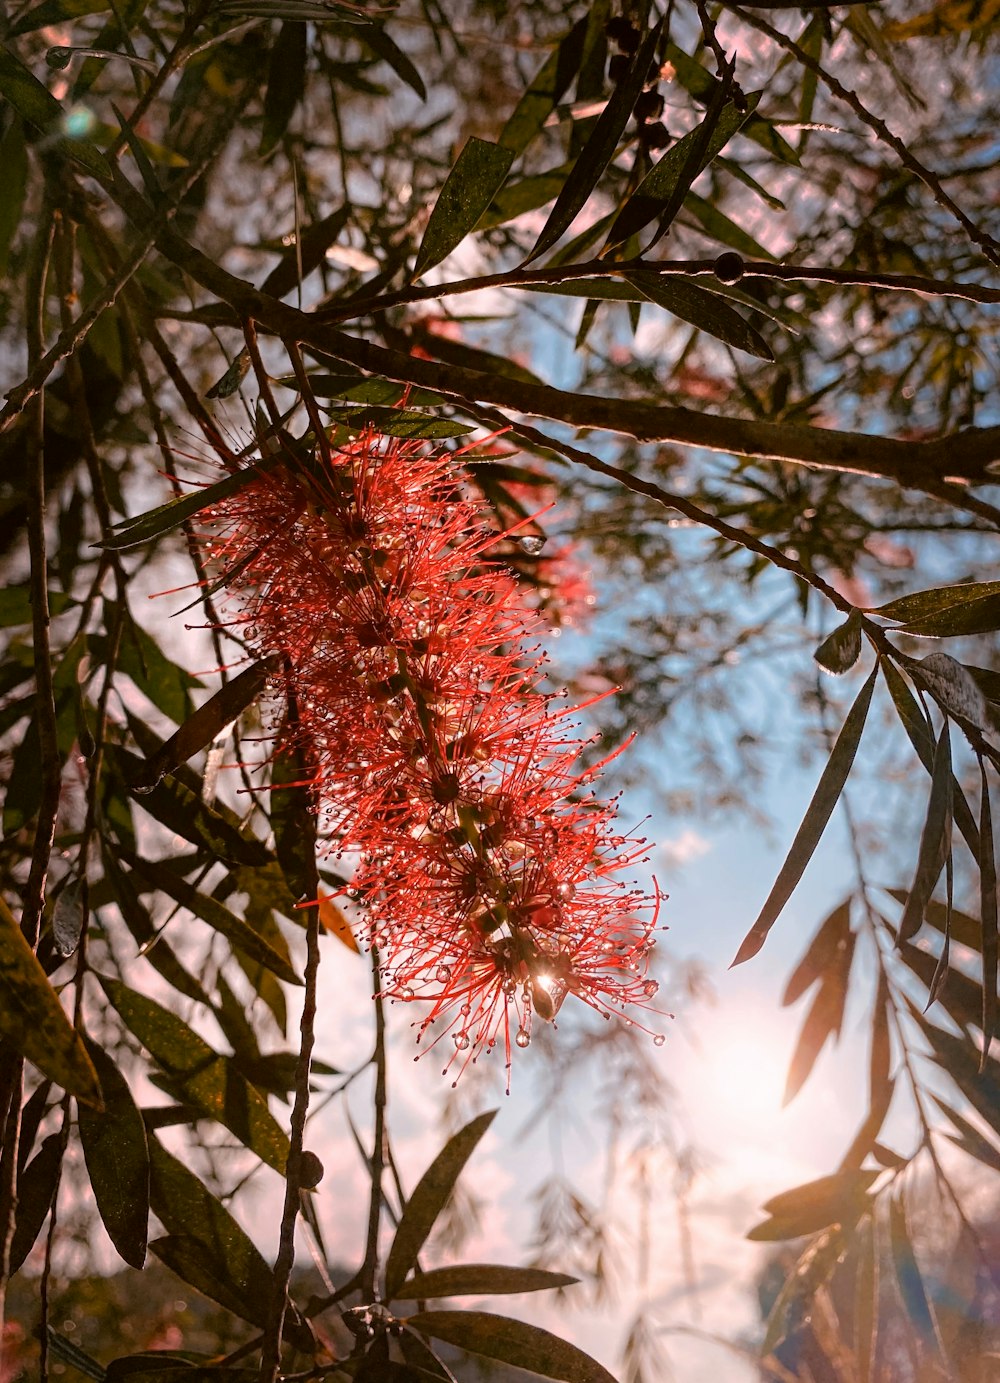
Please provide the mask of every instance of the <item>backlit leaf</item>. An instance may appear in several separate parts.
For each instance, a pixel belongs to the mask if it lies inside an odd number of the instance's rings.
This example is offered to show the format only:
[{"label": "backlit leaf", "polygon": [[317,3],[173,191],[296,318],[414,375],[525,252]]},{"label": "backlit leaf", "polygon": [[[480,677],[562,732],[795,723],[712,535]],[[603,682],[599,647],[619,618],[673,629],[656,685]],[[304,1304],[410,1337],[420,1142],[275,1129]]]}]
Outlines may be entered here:
[{"label": "backlit leaf", "polygon": [[68,957],[74,954],[79,944],[86,920],[84,901],[86,890],[84,879],[73,879],[60,893],[53,908],[52,924],[55,949],[60,956]]},{"label": "backlit leaf", "polygon": [[771,349],[757,331],[722,298],[706,289],[675,275],[661,275],[654,272],[634,270],[625,277],[653,303],[729,345],[763,359],[773,360]]},{"label": "backlit leaf", "polygon": [[797,1330],[808,1316],[811,1301],[819,1287],[823,1285],[832,1273],[843,1250],[843,1234],[837,1227],[825,1230],[809,1244],[789,1274],[768,1318],[765,1335],[760,1351],[764,1359],[786,1338]]},{"label": "backlit leaf", "polygon": [[203,510],[237,493],[279,464],[279,456],[275,454],[254,461],[252,465],[242,467],[214,484],[174,499],[143,514],[115,526],[118,531],[101,545],[111,551],[126,551],[145,544],[177,527]]},{"label": "backlit leaf", "polygon": [[614,155],[620,138],[631,116],[634,105],[642,89],[659,40],[662,24],[658,24],[646,36],[639,49],[632,57],[627,71],[615,88],[605,108],[598,118],[584,148],[579,155],[534,246],[524,262],[529,263],[550,249],[570,226],[589,198]]},{"label": "backlit leaf", "polygon": [[270,153],[284,136],[292,116],[306,88],[305,75],[307,55],[307,28],[305,23],[289,20],[282,23],[270,54],[266,92],[264,100],[263,126],[259,152],[263,157]]},{"label": "backlit leaf", "polygon": [[854,951],[855,934],[849,932],[842,954],[837,954],[836,963],[824,977],[806,1018],[789,1068],[782,1105],[790,1103],[808,1078],[823,1047],[829,1037],[838,1037],[842,1025],[847,994],[849,971]]},{"label": "backlit leaf", "polygon": [[80,1036],[69,1021],[45,973],[4,901],[0,897],[0,1036],[55,1083],[84,1102],[101,1108],[101,1095],[98,1079]]},{"label": "backlit leaf", "polygon": [[951,848],[951,788],[952,778],[949,721],[945,718],[935,751],[930,798],[921,837],[915,878],[898,929],[899,943],[907,941],[918,931],[923,922],[925,910]]},{"label": "backlit leaf", "polygon": [[562,1380],[566,1383],[614,1383],[613,1376],[596,1361],[574,1346],[545,1330],[512,1319],[483,1312],[439,1311],[419,1313],[407,1319],[407,1324],[412,1329],[478,1355],[522,1368],[546,1378]]},{"label": "backlit leaf", "polygon": [[889,1204],[889,1230],[891,1254],[901,1301],[910,1322],[925,1343],[935,1342],[936,1332],[928,1296],[908,1232],[906,1212],[901,1198],[893,1196]]},{"label": "backlit leaf", "polygon": [[61,1134],[53,1133],[44,1140],[40,1149],[17,1178],[17,1200],[14,1230],[10,1248],[10,1272],[17,1273],[36,1241],[55,1198],[60,1177],[60,1170],[63,1152]]},{"label": "backlit leaf", "polygon": [[283,1175],[288,1153],[288,1139],[257,1091],[241,1076],[229,1058],[219,1055],[181,1019],[151,999],[106,976],[98,975],[102,987],[127,1027],[166,1073],[179,1096],[206,1116],[224,1125],[263,1161]]},{"label": "backlit leaf", "polygon": [[833,909],[823,921],[788,981],[781,1000],[782,1006],[790,1006],[814,983],[822,979],[832,965],[838,965],[837,958],[848,946],[851,934],[851,910],[853,894]]},{"label": "backlit leaf", "polygon": [[421,1249],[446,1203],[464,1166],[495,1117],[495,1110],[477,1116],[449,1140],[424,1174],[406,1203],[386,1263],[385,1276],[387,1300],[392,1300],[416,1261]]},{"label": "backlit leaf", "polygon": [[149,1156],[144,1122],[118,1065],[99,1045],[88,1039],[87,1049],[101,1082],[105,1108],[99,1115],[81,1103],[78,1110],[79,1131],[88,1173],[101,1219],[118,1253],[131,1266],[141,1268],[145,1262],[149,1206]]},{"label": "backlit leaf", "polygon": [[519,155],[541,130],[547,118],[570,86],[580,67],[587,28],[586,18],[576,23],[546,60],[522,95],[499,135],[498,143]]},{"label": "backlit leaf", "polygon": [[757,919],[741,945],[732,964],[740,964],[756,954],[801,877],[819,842],[843,790],[859,745],[878,672],[877,663],[848,714],[784,864]]},{"label": "backlit leaf", "polygon": [[1000,628],[1000,582],[968,583],[927,590],[896,599],[875,609],[874,613],[899,623],[907,633],[931,637],[940,637],[987,632]]},{"label": "backlit leaf", "polygon": [[845,621],[830,633],[813,655],[815,660],[826,670],[836,675],[841,675],[853,667],[861,655],[862,647],[862,618],[859,610],[852,610]]},{"label": "backlit leaf", "polygon": [[443,185],[428,222],[417,255],[413,273],[414,280],[448,256],[474,228],[503,184],[515,157],[514,150],[473,136],[469,139]]},{"label": "backlit leaf", "polygon": [[539,1269],[471,1264],[443,1268],[415,1274],[404,1283],[396,1293],[397,1300],[424,1300],[454,1296],[507,1294],[548,1290],[565,1287],[576,1283],[579,1279],[563,1274]]}]

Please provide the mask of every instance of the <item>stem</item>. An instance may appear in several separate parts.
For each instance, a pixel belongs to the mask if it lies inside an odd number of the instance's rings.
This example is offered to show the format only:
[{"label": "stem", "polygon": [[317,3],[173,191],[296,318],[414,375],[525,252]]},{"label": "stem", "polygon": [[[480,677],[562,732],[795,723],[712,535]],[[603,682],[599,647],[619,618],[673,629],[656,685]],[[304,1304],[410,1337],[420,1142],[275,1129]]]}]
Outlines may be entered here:
[{"label": "stem", "polygon": [[[42,790],[28,882],[25,891],[21,928],[31,948],[37,948],[44,904],[46,880],[58,813],[61,781],[51,649],[47,578],[47,557],[45,528],[46,506],[44,463],[44,396],[40,391],[33,401],[26,439],[28,451],[27,481],[30,572],[34,666],[37,699],[36,722],[40,741]],[[42,211],[42,223],[36,240],[27,285],[26,330],[29,366],[36,365],[43,351],[45,294],[55,226],[51,204],[46,197]]]},{"label": "stem", "polygon": [[385,1112],[387,1100],[386,1077],[385,1023],[384,1006],[380,995],[379,962],[377,949],[372,946],[371,957],[376,1023],[376,1038],[373,1060],[376,1071],[374,1110],[373,1149],[371,1161],[371,1191],[365,1260],[360,1274],[363,1300],[374,1301],[378,1299],[376,1284],[378,1264],[378,1239],[382,1202],[382,1183],[385,1164]]}]

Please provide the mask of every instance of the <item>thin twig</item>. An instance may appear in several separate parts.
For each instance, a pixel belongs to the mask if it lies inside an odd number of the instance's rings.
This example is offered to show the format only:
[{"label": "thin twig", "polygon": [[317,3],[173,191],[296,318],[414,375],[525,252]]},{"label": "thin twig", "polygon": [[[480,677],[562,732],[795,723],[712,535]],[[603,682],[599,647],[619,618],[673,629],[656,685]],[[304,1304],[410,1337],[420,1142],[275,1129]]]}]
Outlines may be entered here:
[{"label": "thin twig", "polygon": [[954,216],[971,240],[980,247],[992,264],[1000,266],[1000,243],[986,232],[980,230],[945,190],[938,175],[921,163],[910,151],[904,142],[888,128],[883,120],[867,109],[854,91],[847,88],[800,45],[761,18],[748,14],[736,4],[726,6],[744,22],[764,33],[820,79],[835,97],[847,105],[875,134],[878,139],[893,149],[905,167],[926,185],[939,205]]},{"label": "thin twig", "polygon": [[377,950],[373,945],[371,953],[376,1029],[376,1038],[373,1058],[375,1073],[373,1147],[370,1166],[371,1186],[365,1260],[361,1272],[361,1287],[363,1299],[370,1302],[380,1299],[377,1288],[378,1272],[378,1240],[383,1195],[382,1184],[385,1162],[385,1113],[387,1098],[385,1024],[384,1006],[380,993],[379,959]]}]

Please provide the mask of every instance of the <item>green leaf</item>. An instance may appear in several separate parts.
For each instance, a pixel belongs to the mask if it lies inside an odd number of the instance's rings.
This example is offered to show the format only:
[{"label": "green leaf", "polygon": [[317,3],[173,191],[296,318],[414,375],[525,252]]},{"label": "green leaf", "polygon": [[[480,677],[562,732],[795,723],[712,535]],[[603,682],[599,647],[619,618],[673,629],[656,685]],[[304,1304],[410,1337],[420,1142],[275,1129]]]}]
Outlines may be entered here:
[{"label": "green leaf", "polygon": [[815,660],[826,670],[836,675],[843,675],[860,659],[862,648],[862,617],[859,610],[852,610],[845,621],[830,633],[814,653]]},{"label": "green leaf", "polygon": [[115,526],[120,531],[99,546],[112,551],[126,551],[152,541],[184,523],[205,509],[239,492],[281,463],[281,456],[275,454],[258,459],[234,472],[214,484],[179,497]]},{"label": "green leaf", "polygon": [[890,1249],[901,1301],[906,1315],[924,1342],[933,1344],[936,1339],[936,1329],[927,1294],[909,1235],[905,1210],[901,1199],[893,1196],[889,1204],[889,1227]]},{"label": "green leaf", "polygon": [[3,834],[5,838],[12,838],[33,820],[39,810],[41,802],[41,776],[38,771],[42,755],[37,717],[33,716],[26,728],[23,737],[14,752],[3,801]]},{"label": "green leaf", "polygon": [[17,1178],[17,1200],[14,1230],[10,1248],[10,1272],[17,1273],[36,1241],[57,1194],[63,1153],[61,1133],[53,1133],[44,1140],[39,1151]]},{"label": "green leaf", "polygon": [[461,1171],[496,1115],[495,1110],[477,1116],[449,1140],[424,1174],[406,1203],[386,1262],[385,1277],[386,1300],[392,1300],[415,1263],[422,1247],[453,1190]]},{"label": "green leaf", "polygon": [[412,409],[369,407],[358,408],[329,408],[325,410],[332,419],[357,432],[366,427],[371,427],[386,435],[412,439],[440,439],[467,435],[473,430],[473,426],[448,419],[438,419]]},{"label": "green leaf", "polygon": [[587,21],[585,17],[577,22],[545,61],[521,97],[499,136],[499,144],[520,155],[542,129],[546,120],[568,89],[580,68],[587,29]]},{"label": "green leaf", "polygon": [[711,238],[735,250],[749,260],[774,261],[775,257],[751,235],[707,200],[688,190],[682,208],[693,215]]},{"label": "green leaf", "polygon": [[761,1357],[765,1359],[785,1339],[799,1329],[809,1315],[810,1304],[815,1293],[830,1277],[843,1250],[843,1234],[838,1228],[830,1228],[825,1230],[809,1244],[790,1272],[768,1318],[765,1336],[760,1348]]},{"label": "green leaf", "polygon": [[279,299],[294,289],[299,281],[300,262],[303,279],[323,263],[328,249],[336,242],[349,220],[351,208],[346,202],[329,215],[316,222],[301,228],[298,247],[294,244],[284,250],[279,261],[269,273],[261,286],[261,291]]},{"label": "green leaf", "polygon": [[58,955],[66,958],[73,955],[79,944],[86,920],[86,912],[84,907],[85,883],[83,879],[78,878],[73,880],[60,892],[53,909],[52,922],[54,947]]},{"label": "green leaf", "polygon": [[[195,1272],[200,1265],[211,1275],[211,1281],[227,1293],[236,1314],[260,1327],[267,1327],[274,1275],[262,1254],[222,1204],[186,1166],[164,1149],[154,1135],[149,1140],[151,1171],[151,1208],[175,1241],[192,1240],[200,1246],[200,1256],[190,1254],[191,1245],[177,1241],[171,1267],[195,1259]],[[286,1321],[286,1337],[311,1354],[313,1343],[311,1332],[293,1305]],[[149,1246],[159,1252],[155,1243]]]},{"label": "green leaf", "polygon": [[960,721],[989,732],[993,725],[993,718],[979,684],[962,664],[944,652],[935,652],[922,659],[908,664],[911,676],[915,682],[923,685],[946,712]]},{"label": "green leaf", "polygon": [[982,977],[982,1009],[983,1051],[981,1066],[984,1065],[997,1022],[998,938],[998,909],[997,876],[989,789],[985,764],[981,762],[982,785],[981,794],[980,837],[981,847],[979,859],[981,893]]},{"label": "green leaf", "polygon": [[649,32],[631,61],[628,70],[616,87],[604,110],[598,118],[584,148],[579,155],[534,246],[523,263],[528,264],[554,245],[568,229],[586,203],[612,159],[631,115],[635,103],[643,87],[649,66],[654,57],[662,26],[661,22]]},{"label": "green leaf", "polygon": [[[691,131],[667,150],[647,174],[625,203],[614,222],[608,237],[608,247],[622,243],[662,214],[676,196],[682,173],[687,169],[687,191],[697,175],[706,167],[744,124],[759,102],[761,93],[756,92],[747,97],[747,111],[740,111],[730,99],[723,107],[705,143],[702,125]],[[700,138],[705,145],[697,163],[688,166]]]},{"label": "green leaf", "polygon": [[412,278],[417,279],[428,269],[444,260],[475,227],[504,183],[515,156],[514,150],[472,136],[467,142],[444,184],[429,218],[417,255]]},{"label": "green leaf", "polygon": [[786,1007],[796,1002],[812,984],[821,979],[832,966],[840,967],[842,963],[839,959],[850,943],[851,933],[851,913],[853,894],[835,907],[823,921],[788,981],[780,1003]]},{"label": "green leaf", "polygon": [[[720,81],[705,69],[698,61],[687,54],[671,40],[666,46],[664,53],[665,60],[674,68],[677,79],[700,103],[708,105]],[[752,113],[742,130],[744,134],[755,141],[780,161],[797,166],[800,161],[795,149],[776,131],[769,121]]]},{"label": "green leaf", "polygon": [[846,719],[778,877],[756,921],[740,947],[732,965],[746,961],[760,950],[770,930],[801,877],[821,838],[845,785],[859,745],[880,665],[876,664],[861,690]]},{"label": "green leaf", "polygon": [[1000,582],[970,583],[931,589],[899,598],[875,609],[873,613],[900,623],[907,633],[930,637],[940,637],[989,632],[1000,628]]},{"label": "green leaf", "polygon": [[69,1021],[45,973],[4,901],[0,897],[0,1036],[55,1083],[84,1102],[101,1109],[101,1093],[98,1079],[80,1036]]},{"label": "green leaf", "polygon": [[268,155],[284,136],[292,116],[306,89],[307,29],[305,22],[290,20],[281,24],[277,38],[270,52],[267,86],[264,102],[263,126],[259,152],[262,157]]},{"label": "green leaf", "polygon": [[535,209],[555,200],[562,188],[570,165],[565,165],[548,172],[527,176],[516,182],[505,185],[495,196],[489,208],[477,224],[477,229],[482,230],[506,224],[527,212]]},{"label": "green leaf", "polygon": [[782,1104],[789,1104],[807,1080],[824,1045],[829,1037],[838,1037],[842,1026],[848,988],[849,972],[855,948],[855,934],[848,931],[842,951],[838,952],[830,969],[825,975],[804,1023],[789,1069]]},{"label": "green leaf", "polygon": [[417,69],[409,57],[395,42],[380,24],[375,24],[358,32],[357,37],[379,57],[423,100],[427,99],[426,87]]},{"label": "green leaf", "polygon": [[[150,761],[146,782],[150,787],[206,747],[234,722],[258,697],[267,684],[268,678],[279,672],[283,664],[280,655],[272,655],[257,662],[227,683],[188,718]],[[133,791],[142,787],[135,783]]]},{"label": "green leaf", "polygon": [[919,848],[916,875],[898,929],[898,941],[901,945],[916,934],[923,922],[926,908],[951,849],[952,781],[950,733],[950,722],[945,717],[935,752],[930,796]]},{"label": "green leaf", "polygon": [[69,1364],[85,1377],[93,1378],[98,1383],[105,1383],[106,1377],[105,1369],[99,1364],[85,1351],[81,1349],[48,1324],[47,1331],[50,1353],[57,1360]]},{"label": "green leaf", "polygon": [[545,1330],[512,1319],[483,1312],[467,1311],[419,1312],[406,1320],[411,1329],[478,1355],[524,1369],[546,1378],[562,1380],[566,1383],[615,1383],[613,1376],[596,1361],[574,1346]]},{"label": "green leaf", "polygon": [[[203,688],[204,684],[164,654],[155,639],[138,624],[130,620],[122,636],[115,671],[128,675],[140,691],[160,710],[176,723],[181,724],[191,712],[190,691]],[[104,635],[92,636],[88,646],[94,657],[106,662],[109,647]],[[112,611],[106,602],[107,628],[111,628]]]},{"label": "green leaf", "polygon": [[111,9],[110,0],[43,0],[41,3],[28,10],[12,23],[9,31],[11,37],[17,36],[51,26],[57,26],[68,21],[95,13],[100,13]]},{"label": "green leaf", "polygon": [[569,1275],[538,1269],[473,1264],[448,1267],[415,1274],[404,1282],[395,1295],[396,1300],[425,1300],[452,1296],[512,1294],[556,1289],[575,1284],[580,1280]]},{"label": "green leaf", "polygon": [[257,1091],[240,1075],[229,1058],[219,1055],[183,1021],[156,1002],[109,977],[96,976],[125,1024],[169,1077],[180,1097],[208,1118],[220,1122],[263,1161],[284,1176],[289,1141]]},{"label": "green leaf", "polygon": [[110,166],[100,152],[90,143],[83,139],[70,137],[66,129],[64,108],[49,91],[9,49],[0,44],[0,93],[24,120],[52,139],[59,150],[81,166],[84,170],[110,182],[113,176]]},{"label": "green leaf", "polygon": [[674,275],[660,275],[650,271],[634,270],[624,276],[652,302],[725,343],[760,358],[773,360],[773,353],[760,334],[718,295]]},{"label": "green leaf", "polygon": [[[263,842],[239,830],[224,816],[203,803],[199,796],[173,775],[168,775],[152,789],[139,789],[136,799],[145,811],[180,836],[227,863],[235,865],[264,866],[273,858]],[[127,782],[141,781],[146,770],[144,760],[117,748],[111,757]]]},{"label": "green leaf", "polygon": [[274,949],[246,922],[209,894],[204,893],[180,877],[164,863],[140,859],[129,852],[121,851],[122,857],[132,866],[132,875],[142,891],[160,890],[222,935],[252,960],[264,966],[287,983],[300,986],[303,982],[288,961]]},{"label": "green leaf", "polygon": [[507,357],[501,356],[480,347],[473,347],[460,340],[454,340],[430,331],[422,331],[416,337],[417,343],[436,359],[468,369],[534,384],[541,383],[539,377],[526,367]]},{"label": "green leaf", "polygon": [[81,1104],[78,1109],[79,1131],[87,1168],[99,1213],[114,1246],[125,1262],[136,1268],[142,1268],[146,1255],[149,1203],[149,1155],[144,1122],[117,1063],[96,1042],[86,1039],[87,1049],[101,1082],[105,1108],[103,1113],[98,1114]]}]

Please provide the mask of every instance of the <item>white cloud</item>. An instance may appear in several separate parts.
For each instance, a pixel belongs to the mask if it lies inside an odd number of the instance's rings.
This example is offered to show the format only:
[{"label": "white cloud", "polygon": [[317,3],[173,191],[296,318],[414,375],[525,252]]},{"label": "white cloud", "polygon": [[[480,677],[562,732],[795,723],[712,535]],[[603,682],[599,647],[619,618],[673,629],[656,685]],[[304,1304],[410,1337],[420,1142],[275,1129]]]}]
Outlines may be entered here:
[{"label": "white cloud", "polygon": [[689,863],[707,854],[712,848],[711,842],[692,828],[685,828],[678,836],[661,842],[661,849],[669,864],[676,867]]}]

